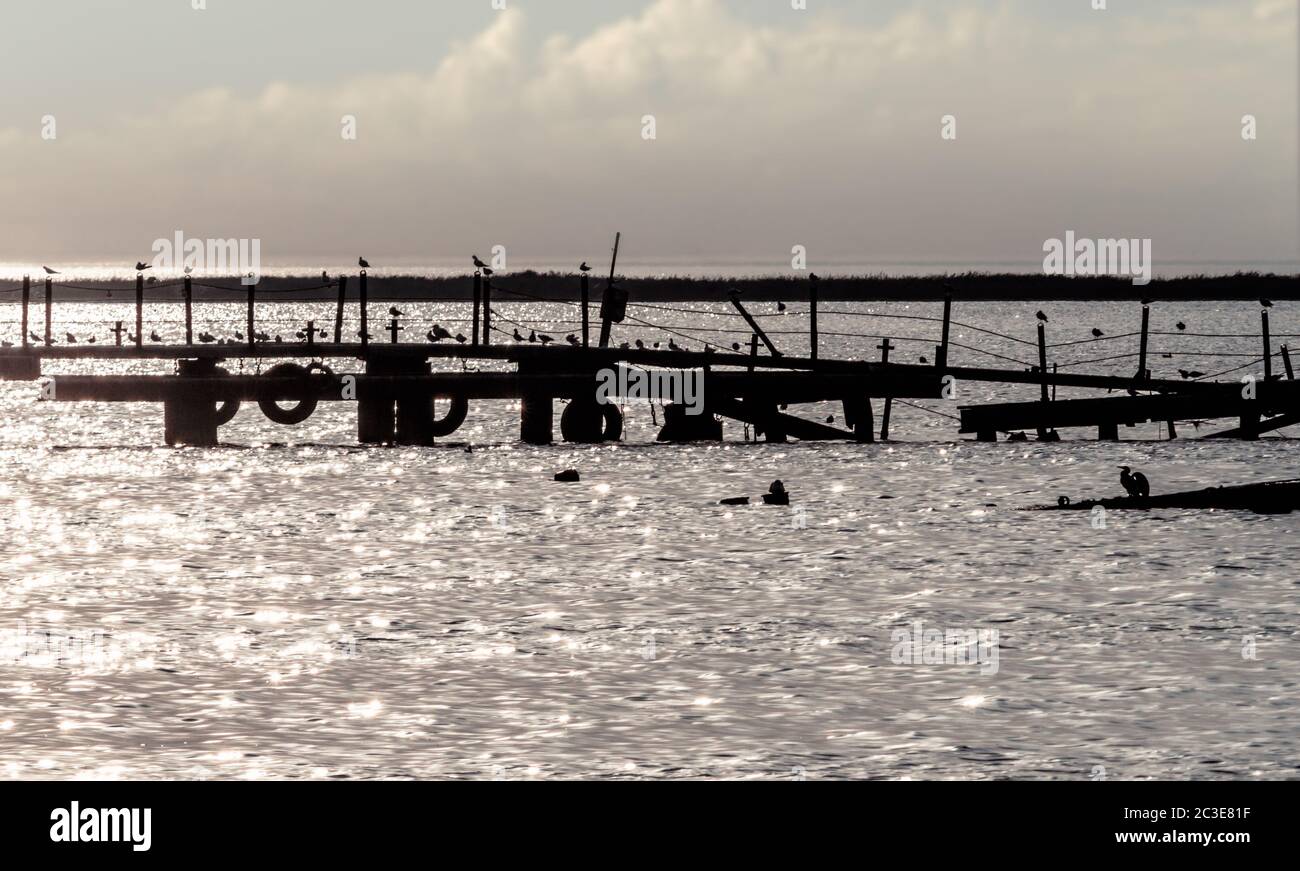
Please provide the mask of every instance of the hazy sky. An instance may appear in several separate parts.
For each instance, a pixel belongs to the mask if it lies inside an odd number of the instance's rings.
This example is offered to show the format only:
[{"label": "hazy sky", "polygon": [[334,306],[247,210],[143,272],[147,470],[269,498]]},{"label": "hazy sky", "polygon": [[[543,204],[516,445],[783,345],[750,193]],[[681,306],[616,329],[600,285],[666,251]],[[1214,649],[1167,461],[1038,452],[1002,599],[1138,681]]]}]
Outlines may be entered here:
[{"label": "hazy sky", "polygon": [[[802,12],[785,0],[508,0],[501,12],[488,0],[209,0],[201,11],[188,0],[11,0],[0,6],[0,260],[32,262],[147,257],[153,239],[172,236],[261,238],[264,261],[457,258],[504,243],[515,260],[550,255],[602,258],[614,230],[623,230],[630,253],[643,258],[788,260],[791,245],[804,243],[817,261],[1033,261],[1047,239],[1071,229],[1090,237],[1151,237],[1156,260],[1215,259],[1246,264],[1297,257],[1297,0],[1110,0],[1106,12],[1083,0],[810,0]],[[1241,118],[1258,117],[1259,139],[1242,141]],[[957,141],[940,139],[941,116],[957,118]],[[343,115],[357,117],[357,140],[341,137]],[[656,118],[657,140],[642,139],[642,116]],[[57,139],[41,138],[46,115],[55,117]]]}]

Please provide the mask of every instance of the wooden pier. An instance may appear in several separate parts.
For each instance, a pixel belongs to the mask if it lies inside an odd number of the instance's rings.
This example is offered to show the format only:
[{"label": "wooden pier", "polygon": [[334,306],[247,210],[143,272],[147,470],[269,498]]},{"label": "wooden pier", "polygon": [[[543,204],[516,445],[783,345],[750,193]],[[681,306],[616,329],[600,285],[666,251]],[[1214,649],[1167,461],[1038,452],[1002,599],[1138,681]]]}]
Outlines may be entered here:
[{"label": "wooden pier", "polygon": [[[702,415],[668,404],[660,441],[721,439],[720,417],[741,422],[765,439],[876,441],[875,399],[884,401],[879,437],[887,438],[893,400],[942,399],[954,381],[1037,386],[1039,401],[961,406],[959,431],[985,442],[1034,430],[1042,441],[1056,441],[1060,429],[1091,428],[1101,440],[1117,440],[1121,427],[1162,421],[1173,438],[1178,422],[1230,419],[1236,424],[1213,435],[1247,440],[1300,422],[1300,398],[1286,345],[1274,352],[1266,309],[1261,316],[1264,379],[1249,386],[1200,378],[1156,379],[1148,368],[1150,311],[1143,306],[1136,375],[1122,376],[1060,371],[1049,359],[1045,320],[1038,322],[1035,363],[1016,368],[951,366],[953,300],[944,299],[939,340],[933,347],[933,361],[910,365],[890,358],[893,340],[878,335],[879,360],[832,360],[819,350],[817,280],[807,282],[808,357],[785,354],[737,295],[729,299],[749,341],[727,349],[705,339],[703,351],[651,348],[643,342],[612,347],[611,328],[628,317],[629,301],[612,267],[599,301],[599,338],[593,342],[588,275],[579,278],[581,331],[563,342],[522,340],[518,323],[501,312],[501,296],[511,294],[486,269],[472,276],[472,337],[430,330],[428,342],[398,340],[407,329],[393,307],[384,342],[372,337],[367,274],[355,276],[357,341],[343,341],[350,278],[338,276],[332,335],[309,320],[298,332],[299,342],[285,342],[258,331],[256,285],[246,287],[246,314],[238,342],[194,330],[193,281],[182,279],[185,342],[146,341],[145,279],[137,275],[133,329],[116,322],[112,343],[55,343],[54,283],[45,279],[42,336],[32,330],[30,279],[21,284],[21,342],[0,347],[0,380],[39,380],[48,361],[174,361],[171,375],[54,375],[41,390],[48,401],[162,403],[167,444],[216,445],[219,427],[231,420],[241,403],[255,402],[270,420],[289,426],[304,422],[322,401],[356,403],[358,442],[426,445],[452,434],[465,420],[470,402],[518,401],[522,442],[548,445],[555,437],[555,401],[565,401],[559,432],[565,441],[587,443],[621,438],[623,416],[616,405],[596,402],[598,373],[629,366],[679,373],[700,370]],[[843,427],[802,418],[793,407],[827,401],[841,404]],[[221,365],[231,359],[274,363],[259,375],[233,375]],[[1111,395],[1057,400],[1057,388],[1103,389]],[[637,324],[688,339],[685,326],[670,328],[633,317]],[[461,364],[461,371],[434,371],[438,361]],[[1272,358],[1281,357],[1286,376],[1272,376]],[[437,399],[450,400],[450,412],[436,418]],[[474,363],[490,363],[502,371],[472,371]],[[492,342],[494,332],[513,340]]]}]

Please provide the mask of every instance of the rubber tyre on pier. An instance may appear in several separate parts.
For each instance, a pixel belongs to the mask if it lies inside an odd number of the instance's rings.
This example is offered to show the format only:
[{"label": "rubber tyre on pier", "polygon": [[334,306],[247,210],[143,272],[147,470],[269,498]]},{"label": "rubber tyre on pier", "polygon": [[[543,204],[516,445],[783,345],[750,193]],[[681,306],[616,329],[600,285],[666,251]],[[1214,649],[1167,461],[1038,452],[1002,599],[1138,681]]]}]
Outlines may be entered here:
[{"label": "rubber tyre on pier", "polygon": [[[215,413],[217,426],[221,426],[227,424],[235,417],[241,406],[241,402],[237,399],[232,399],[217,404]],[[218,367],[213,370],[215,374],[223,376],[229,376],[229,371],[223,367]]]},{"label": "rubber tyre on pier", "polygon": [[[463,396],[442,397],[450,400],[451,405],[447,414],[441,418],[434,417],[432,421],[432,435],[436,438],[446,437],[455,432],[464,422],[467,416],[469,406],[468,399]],[[430,401],[431,407],[436,401],[437,397],[432,397]]]},{"label": "rubber tyre on pier", "polygon": [[622,438],[623,416],[618,406],[613,403],[599,403],[593,398],[573,399],[565,408],[561,416],[560,428],[563,439],[568,442],[590,444],[614,441],[618,441]]},{"label": "rubber tyre on pier", "polygon": [[[259,400],[258,405],[265,416],[273,422],[283,425],[294,425],[302,423],[313,414],[319,401],[313,397],[307,397],[288,408],[281,407],[276,401],[269,399]],[[268,370],[264,376],[270,378],[280,378],[297,377],[307,380],[312,373],[306,368],[295,363],[281,363]]]}]

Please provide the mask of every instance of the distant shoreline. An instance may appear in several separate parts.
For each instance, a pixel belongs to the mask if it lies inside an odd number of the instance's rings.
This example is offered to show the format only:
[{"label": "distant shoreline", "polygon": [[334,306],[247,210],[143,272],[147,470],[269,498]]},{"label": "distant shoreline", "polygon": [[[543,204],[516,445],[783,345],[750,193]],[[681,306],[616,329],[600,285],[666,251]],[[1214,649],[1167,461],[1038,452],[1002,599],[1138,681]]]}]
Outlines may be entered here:
[{"label": "distant shoreline", "polygon": [[[904,277],[873,276],[827,277],[818,282],[818,296],[821,301],[936,301],[950,291],[954,299],[980,301],[1062,300],[1083,301],[1291,299],[1300,299],[1300,275],[1245,273],[1226,276],[1195,276],[1154,280],[1147,286],[1136,286],[1127,278],[1099,277],[1075,278],[1037,274],[968,273],[959,275]],[[743,300],[796,301],[807,299],[810,283],[807,278],[785,277],[721,278],[658,277],[619,279],[618,285],[629,292],[632,301],[663,302],[725,302],[734,290]],[[472,277],[368,277],[368,298],[373,301],[469,301],[472,294]],[[498,302],[579,301],[580,283],[575,275],[526,271],[493,278],[493,299]],[[256,288],[258,303],[337,300],[337,287],[322,287],[322,277],[265,277]],[[55,281],[55,301],[119,303],[134,296],[134,282],[82,280],[62,286]],[[237,278],[194,278],[195,301],[246,301],[246,291]],[[168,278],[145,287],[145,298],[153,302],[182,299],[181,280]],[[43,301],[44,277],[33,276],[31,291],[33,305]],[[590,282],[591,301],[597,305],[606,280],[593,276]],[[347,297],[354,300],[358,293],[358,275],[348,275]],[[0,302],[17,302],[20,294],[7,287]]]}]

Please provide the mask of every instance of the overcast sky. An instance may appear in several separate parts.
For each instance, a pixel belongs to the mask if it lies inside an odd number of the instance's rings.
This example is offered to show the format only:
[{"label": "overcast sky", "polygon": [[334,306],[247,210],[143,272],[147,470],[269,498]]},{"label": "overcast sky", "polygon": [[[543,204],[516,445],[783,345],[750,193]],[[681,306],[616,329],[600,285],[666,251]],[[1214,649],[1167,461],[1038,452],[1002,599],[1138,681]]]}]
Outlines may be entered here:
[{"label": "overcast sky", "polygon": [[[264,261],[448,258],[505,244],[515,260],[541,256],[602,257],[616,228],[642,258],[785,260],[798,243],[817,261],[1034,261],[1049,236],[1150,237],[1156,260],[1207,259],[1249,264],[1297,256],[1297,0],[1110,0],[1104,12],[1085,0],[810,0],[801,12],[787,0],[509,0],[501,12],[488,0],[210,0],[198,11],[189,0],[11,0],[0,7],[0,260],[34,262],[147,257],[153,239],[172,236],[260,238]],[[1241,118],[1258,117],[1258,141],[1242,141]],[[940,118],[957,118],[957,140],[943,141]],[[357,117],[357,140],[341,137],[343,115]],[[657,140],[642,139],[642,116],[655,115]],[[41,138],[46,115],[55,117],[57,139]]]}]

